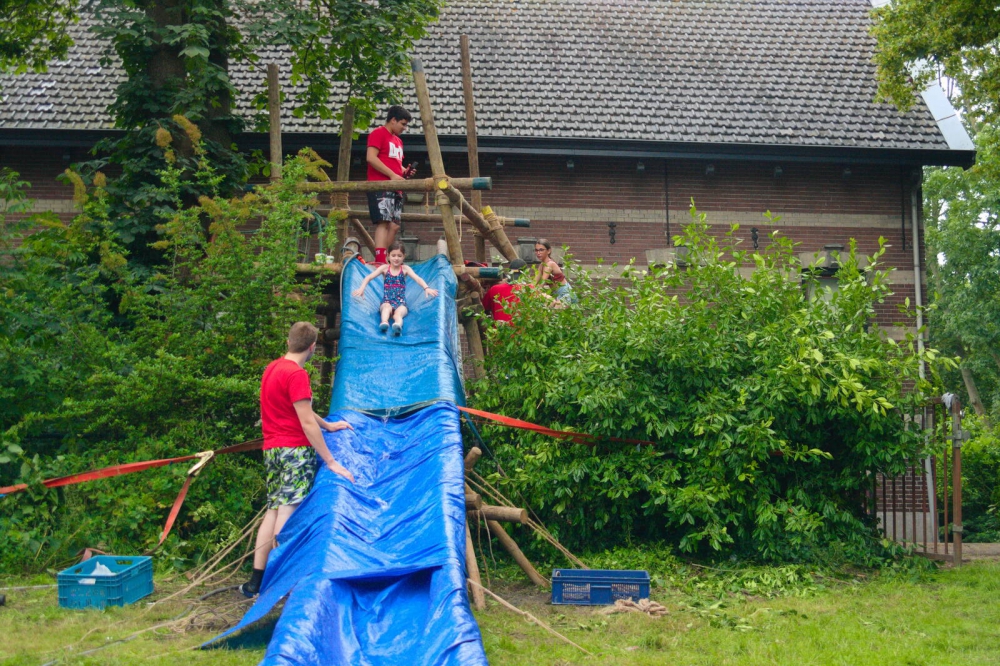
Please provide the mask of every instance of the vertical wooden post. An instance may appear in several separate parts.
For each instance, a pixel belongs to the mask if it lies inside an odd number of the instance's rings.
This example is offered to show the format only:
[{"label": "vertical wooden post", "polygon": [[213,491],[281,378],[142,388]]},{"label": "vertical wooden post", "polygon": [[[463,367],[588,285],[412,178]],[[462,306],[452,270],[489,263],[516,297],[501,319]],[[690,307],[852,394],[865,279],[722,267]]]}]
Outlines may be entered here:
[{"label": "vertical wooden post", "polygon": [[281,179],[282,157],[281,123],[280,116],[280,92],[278,74],[278,65],[270,62],[267,66],[270,151],[270,161],[271,165],[270,178],[272,182]]},{"label": "vertical wooden post", "polygon": [[[479,168],[478,143],[471,65],[471,60],[468,36],[463,34],[460,38],[461,56],[461,66],[466,119],[469,168],[470,177],[479,177],[480,173]],[[474,233],[475,253],[475,262],[486,263],[486,246],[485,237],[480,233]],[[478,210],[482,210],[482,196],[480,191],[473,191],[471,198],[472,205]]]},{"label": "vertical wooden post", "polygon": [[[433,177],[442,177],[446,176],[427,85],[421,61],[415,57],[411,62],[423,130]],[[453,265],[464,267],[464,259],[451,199],[439,187],[436,191],[435,199],[440,211],[450,258]],[[479,366],[480,370],[473,369],[479,379],[482,365],[485,361],[480,332],[477,325],[465,326],[470,351],[475,357],[474,364]],[[446,190],[448,186],[447,181],[443,181]]]},{"label": "vertical wooden post", "polygon": [[477,610],[485,610],[485,596],[481,588],[481,579],[471,535],[471,531],[468,522],[468,518],[466,518],[466,563],[468,578],[477,584],[470,587],[473,606]]},{"label": "vertical wooden post", "polygon": [[953,519],[952,523],[953,541],[953,566],[958,567],[962,566],[963,543],[962,492],[962,454],[963,434],[961,424],[961,406],[957,395],[953,400],[951,407],[952,425],[952,451]]},{"label": "vertical wooden post", "polygon": [[473,317],[462,317],[462,324],[465,330],[470,349],[470,352],[473,357],[473,374],[475,379],[483,379],[486,375],[484,365],[485,353],[482,344],[481,332],[479,328],[478,321]]},{"label": "vertical wooden post", "polygon": [[[337,181],[346,182],[350,180],[350,173],[355,110],[352,104],[346,103],[343,112],[337,168]],[[336,210],[341,209],[346,211],[349,207],[349,193],[334,193],[331,198],[332,207]],[[349,221],[346,217],[338,224],[337,233],[337,240],[342,246],[347,237]]]}]

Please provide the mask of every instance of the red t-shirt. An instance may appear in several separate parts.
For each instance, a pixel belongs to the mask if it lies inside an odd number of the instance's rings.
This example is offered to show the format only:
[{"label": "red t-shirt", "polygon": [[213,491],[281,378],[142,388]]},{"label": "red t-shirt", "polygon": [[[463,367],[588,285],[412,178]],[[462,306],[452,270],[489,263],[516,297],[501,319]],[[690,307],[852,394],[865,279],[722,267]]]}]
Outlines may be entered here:
[{"label": "red t-shirt", "polygon": [[483,306],[485,311],[492,316],[495,321],[512,322],[512,317],[510,313],[505,311],[505,303],[519,303],[520,301],[515,292],[519,290],[520,285],[514,285],[507,283],[498,283],[488,289],[483,298]]},{"label": "red t-shirt", "polygon": [[[393,134],[384,126],[380,126],[370,133],[367,142],[368,147],[376,147],[379,151],[378,156],[381,162],[396,174],[402,176],[404,172],[403,163],[403,143],[400,137]],[[390,180],[389,178],[375,169],[369,164],[367,168],[367,180],[372,181]]]},{"label": "red t-shirt", "polygon": [[264,371],[261,383],[260,399],[262,426],[264,441],[263,449],[290,447],[311,446],[304,432],[293,403],[302,400],[311,400],[312,396],[308,373],[295,362],[282,358],[271,362]]}]

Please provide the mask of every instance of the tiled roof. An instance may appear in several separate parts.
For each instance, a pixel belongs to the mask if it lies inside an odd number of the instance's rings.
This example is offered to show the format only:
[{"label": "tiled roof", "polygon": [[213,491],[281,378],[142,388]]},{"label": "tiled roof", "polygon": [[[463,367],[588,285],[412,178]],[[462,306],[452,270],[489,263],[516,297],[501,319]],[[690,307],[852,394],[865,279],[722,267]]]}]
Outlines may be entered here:
[{"label": "tiled roof", "polygon": [[[863,0],[452,0],[414,51],[424,60],[440,135],[465,135],[459,59],[459,34],[470,36],[480,136],[602,139],[708,143],[948,150],[946,143],[925,105],[919,99],[913,110],[901,114],[893,106],[874,102],[873,40],[868,33],[870,4]],[[48,73],[1,79],[0,128],[109,129],[107,107],[122,73],[98,64],[103,46],[81,26],[77,30],[77,43],[66,62],[55,63]],[[237,107],[246,111],[250,97],[264,86],[264,72],[235,64],[230,71],[242,94]],[[291,132],[338,132],[335,122],[295,118],[286,112],[282,129]],[[408,85],[405,102],[416,111],[415,96]]]}]

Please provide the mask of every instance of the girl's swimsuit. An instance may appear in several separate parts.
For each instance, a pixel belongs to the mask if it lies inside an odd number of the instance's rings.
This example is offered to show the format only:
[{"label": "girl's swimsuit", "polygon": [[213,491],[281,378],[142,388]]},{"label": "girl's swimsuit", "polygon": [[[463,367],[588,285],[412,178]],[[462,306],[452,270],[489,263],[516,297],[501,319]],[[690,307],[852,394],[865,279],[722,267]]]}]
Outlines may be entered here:
[{"label": "girl's swimsuit", "polygon": [[405,273],[401,267],[399,274],[393,276],[391,265],[387,271],[384,278],[384,294],[383,303],[388,303],[394,310],[406,305],[405,300]]},{"label": "girl's swimsuit", "polygon": [[570,304],[575,303],[577,299],[566,277],[565,273],[556,274],[552,271],[547,279],[553,282],[556,287],[555,295],[556,299],[565,303]]}]

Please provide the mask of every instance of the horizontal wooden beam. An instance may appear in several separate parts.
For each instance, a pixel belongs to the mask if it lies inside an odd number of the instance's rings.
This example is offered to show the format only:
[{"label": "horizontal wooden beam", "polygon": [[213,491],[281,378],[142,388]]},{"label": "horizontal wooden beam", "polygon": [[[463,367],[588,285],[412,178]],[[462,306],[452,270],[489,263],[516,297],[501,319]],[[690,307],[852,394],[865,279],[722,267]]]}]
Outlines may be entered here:
[{"label": "horizontal wooden beam", "polygon": [[[501,278],[501,268],[495,267],[453,266],[453,270],[460,280],[463,274],[481,280],[496,280]],[[318,264],[310,263],[296,263],[296,272],[304,274],[320,274],[339,275],[343,267],[341,263]]]},{"label": "horizontal wooden beam", "polygon": [[[428,223],[439,223],[443,220],[441,214],[409,213],[402,213],[401,218],[401,222]],[[530,219],[524,218],[516,218],[500,217],[499,220],[506,226],[511,226],[525,228],[530,228]],[[370,212],[366,210],[348,209],[347,212],[348,217],[367,220],[371,220]],[[460,217],[456,215],[456,222],[471,223],[470,219],[464,215]]]},{"label": "horizontal wooden beam", "polygon": [[458,189],[481,190],[492,190],[492,182],[490,177],[470,178],[451,178],[445,177],[394,181],[355,181],[343,182],[329,181],[300,183],[296,188],[301,192],[364,192],[393,190],[407,192],[418,192],[440,190],[445,190],[450,186]]},{"label": "horizontal wooden beam", "polygon": [[522,508],[506,507],[487,505],[484,504],[481,509],[469,512],[471,517],[502,522],[524,524],[528,524],[528,514],[526,510]]},{"label": "horizontal wooden beam", "polygon": [[482,497],[477,493],[466,490],[465,495],[465,503],[467,511],[480,511],[483,507]]}]

